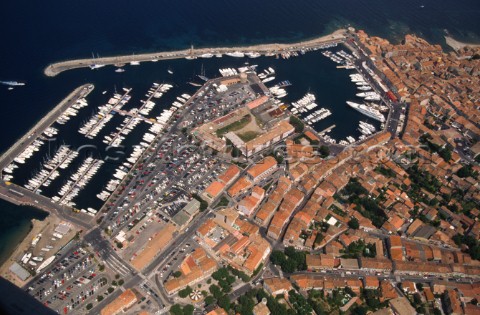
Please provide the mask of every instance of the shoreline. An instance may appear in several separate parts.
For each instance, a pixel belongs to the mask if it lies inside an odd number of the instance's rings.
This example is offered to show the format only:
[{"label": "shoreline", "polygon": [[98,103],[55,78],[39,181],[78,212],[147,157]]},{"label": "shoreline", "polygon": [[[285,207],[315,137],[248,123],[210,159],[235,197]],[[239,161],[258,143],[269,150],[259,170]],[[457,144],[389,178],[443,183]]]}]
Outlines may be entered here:
[{"label": "shoreline", "polygon": [[[140,62],[156,60],[165,60],[180,59],[188,57],[193,58],[199,57],[200,55],[209,53],[214,54],[222,54],[236,52],[256,52],[262,54],[283,52],[305,48],[313,48],[317,46],[331,42],[336,42],[346,40],[347,29],[338,29],[332,33],[307,40],[294,43],[278,43],[262,44],[246,46],[223,47],[201,48],[194,48],[181,50],[146,53],[135,55],[123,55],[95,58],[95,65],[117,65],[129,63],[133,61]],[[46,76],[52,77],[57,75],[64,71],[81,68],[88,68],[92,63],[92,58],[76,59],[53,63],[47,66],[43,71]]]},{"label": "shoreline", "polygon": [[28,279],[24,282],[22,281],[9,271],[9,267],[16,261],[15,257],[21,256],[21,253],[26,251],[30,244],[30,240],[43,230],[49,224],[52,219],[54,215],[50,214],[43,220],[32,219],[30,222],[31,226],[29,232],[25,236],[16,246],[9,256],[3,263],[0,267],[0,275],[14,284],[19,287],[23,287],[31,278]]},{"label": "shoreline", "polygon": [[479,48],[480,48],[480,44],[468,43],[463,42],[456,40],[453,37],[446,35],[444,37],[447,45],[449,46],[456,51],[460,50],[466,47]]}]

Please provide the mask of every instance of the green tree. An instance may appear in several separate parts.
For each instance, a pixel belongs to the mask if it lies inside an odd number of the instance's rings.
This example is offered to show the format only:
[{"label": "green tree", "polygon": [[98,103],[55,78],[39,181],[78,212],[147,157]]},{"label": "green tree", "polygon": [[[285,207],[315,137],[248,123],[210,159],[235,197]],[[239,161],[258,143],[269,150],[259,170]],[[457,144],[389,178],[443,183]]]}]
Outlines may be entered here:
[{"label": "green tree", "polygon": [[102,295],[98,295],[97,297],[97,301],[100,302],[104,299]]},{"label": "green tree", "polygon": [[114,288],[112,287],[110,287],[107,289],[108,293],[112,293],[114,290]]},{"label": "green tree", "polygon": [[211,285],[209,288],[210,293],[217,299],[221,297],[222,296],[222,292],[220,288],[216,285]]},{"label": "green tree", "polygon": [[175,271],[172,275],[176,278],[178,278],[182,275],[181,271]]},{"label": "green tree", "polygon": [[205,297],[204,302],[207,306],[210,305],[214,304],[216,301],[214,297],[210,295],[209,295]]},{"label": "green tree", "polygon": [[189,286],[188,286],[182,290],[180,290],[178,294],[180,296],[178,297],[184,298],[188,296],[193,292],[192,288]]},{"label": "green tree", "polygon": [[194,311],[194,306],[189,304],[187,305],[185,305],[183,309],[183,315],[192,315]]},{"label": "green tree", "polygon": [[282,265],[283,263],[286,259],[286,257],[284,253],[278,250],[274,250],[270,256],[270,261],[275,265]]},{"label": "green tree", "polygon": [[218,300],[217,304],[221,307],[228,312],[230,310],[231,306],[231,302],[229,297],[227,296],[229,295],[222,295]]},{"label": "green tree", "polygon": [[86,310],[89,310],[93,308],[93,307],[92,303],[90,303],[86,305]]},{"label": "green tree", "polygon": [[170,309],[170,313],[173,315],[183,315],[183,310],[181,306],[182,305],[174,304]]},{"label": "green tree", "polygon": [[359,222],[357,218],[353,217],[348,223],[348,225],[351,229],[355,229],[355,230],[359,229]]},{"label": "green tree", "polygon": [[300,119],[295,116],[291,115],[293,116],[290,116],[290,120],[289,121],[291,125],[295,128],[295,132],[299,133],[303,132],[304,128],[304,124],[303,123]]},{"label": "green tree", "polygon": [[321,145],[318,151],[321,157],[324,158],[328,157],[330,154],[330,150],[328,146],[322,145]]}]

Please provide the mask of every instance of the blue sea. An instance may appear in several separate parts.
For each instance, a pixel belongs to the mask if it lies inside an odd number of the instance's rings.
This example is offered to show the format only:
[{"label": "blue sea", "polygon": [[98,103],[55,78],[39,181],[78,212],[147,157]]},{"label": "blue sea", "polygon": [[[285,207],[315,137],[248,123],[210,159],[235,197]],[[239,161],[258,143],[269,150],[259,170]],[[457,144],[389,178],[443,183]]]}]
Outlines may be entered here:
[{"label": "blue sea", "polygon": [[[218,67],[240,67],[248,60],[228,58],[190,61],[182,60],[144,64],[135,68],[129,66],[124,74],[115,73],[111,66],[95,71],[84,69],[65,72],[53,78],[44,77],[43,70],[49,63],[70,58],[87,58],[93,55],[130,54],[163,50],[185,49],[193,45],[197,47],[240,45],[276,42],[292,42],[311,38],[329,33],[337,28],[349,26],[366,30],[369,34],[383,37],[398,43],[406,33],[414,33],[446,48],[443,37],[447,32],[460,41],[480,42],[480,2],[473,0],[342,0],[334,1],[312,0],[242,0],[175,1],[157,0],[132,1],[120,0],[38,1],[18,0],[2,3],[0,14],[1,45],[0,52],[0,80],[14,80],[27,82],[26,86],[9,91],[0,85],[0,101],[2,121],[0,125],[0,152],[4,151],[74,88],[86,82],[95,83],[96,89],[88,98],[97,107],[116,89],[134,87],[131,106],[136,106],[152,82],[170,82],[176,86],[174,94],[161,99],[162,106],[169,106],[177,93],[192,93],[193,87],[185,84],[204,68],[208,77],[219,76]],[[354,93],[355,89],[346,85],[348,81],[346,70],[336,70],[334,64],[316,52],[288,60],[276,60],[272,58],[261,58],[248,61],[262,68],[272,66],[277,70],[277,80],[290,80],[293,84],[288,90],[287,101],[296,100],[308,91],[315,91],[321,107],[330,107],[334,113],[320,128],[336,123],[335,133],[340,138],[354,132],[349,125],[360,118],[358,113],[349,111],[345,116],[344,96]],[[31,218],[42,219],[46,215],[29,207],[17,207],[0,200],[0,262],[4,260],[29,229]],[[78,117],[71,134],[65,135],[67,142],[80,145],[83,140],[76,132],[79,124],[92,113],[87,109],[82,117]],[[84,192],[81,202],[98,208],[98,201],[88,197],[105,183],[99,181]],[[19,175],[20,181],[31,175],[28,170]],[[102,171],[106,176],[114,168],[107,166]],[[29,167],[38,167],[39,161],[35,159]],[[169,68],[175,70],[172,77],[166,73]],[[109,94],[101,95],[105,89]]]}]

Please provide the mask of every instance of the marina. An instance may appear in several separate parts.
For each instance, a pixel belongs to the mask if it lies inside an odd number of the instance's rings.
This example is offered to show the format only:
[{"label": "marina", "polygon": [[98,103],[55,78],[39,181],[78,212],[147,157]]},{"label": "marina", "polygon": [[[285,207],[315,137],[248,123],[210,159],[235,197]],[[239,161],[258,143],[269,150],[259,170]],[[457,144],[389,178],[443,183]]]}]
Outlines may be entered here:
[{"label": "marina", "polygon": [[[345,101],[342,93],[336,95],[324,90],[324,86],[334,82],[348,90],[350,96],[364,100],[374,111],[385,112],[389,107],[366,100],[375,93],[364,77],[348,68],[337,69],[337,65],[347,65],[355,61],[355,56],[344,52],[344,48],[336,42],[304,49],[296,49],[297,53],[288,55],[273,54],[254,56],[255,64],[249,64],[247,54],[218,59],[204,56],[199,63],[201,70],[188,79],[180,65],[181,59],[166,65],[159,63],[147,65],[139,64],[138,69],[161,66],[165,75],[164,80],[155,80],[146,87],[138,84],[130,87],[110,88],[104,85],[93,99],[81,97],[56,117],[55,125],[50,125],[42,131],[42,138],[62,138],[65,131],[61,125],[72,126],[79,125],[78,132],[84,140],[73,140],[67,131],[69,142],[73,141],[75,147],[81,147],[85,141],[113,149],[125,150],[115,164],[103,163],[99,152],[74,157],[68,169],[42,170],[26,177],[17,163],[4,165],[4,178],[46,196],[62,206],[92,216],[97,212],[125,179],[134,166],[159,135],[163,133],[170,123],[190,100],[198,85],[195,78],[203,80],[234,77],[242,73],[249,74],[255,73],[263,84],[268,84],[267,91],[277,105],[299,116],[309,128],[317,131],[324,144],[350,145],[362,140],[380,130],[380,126],[373,122],[375,131],[363,128],[357,122],[353,125],[339,123],[338,119],[348,110],[349,116],[355,117],[357,111],[341,108],[341,100]],[[306,70],[305,65],[318,62],[331,70],[332,78],[324,78],[325,82],[320,81],[313,86],[302,77],[295,74]],[[225,86],[218,85],[214,88],[221,93],[227,90]],[[182,82],[175,82],[177,74],[187,79]],[[36,151],[31,148],[27,151],[32,157]],[[42,142],[34,142],[41,150]],[[97,198],[81,198],[92,194]],[[176,93],[168,92],[175,86]],[[103,67],[95,71],[107,71]],[[358,111],[359,118],[365,116]],[[129,70],[124,76],[132,75]]]}]

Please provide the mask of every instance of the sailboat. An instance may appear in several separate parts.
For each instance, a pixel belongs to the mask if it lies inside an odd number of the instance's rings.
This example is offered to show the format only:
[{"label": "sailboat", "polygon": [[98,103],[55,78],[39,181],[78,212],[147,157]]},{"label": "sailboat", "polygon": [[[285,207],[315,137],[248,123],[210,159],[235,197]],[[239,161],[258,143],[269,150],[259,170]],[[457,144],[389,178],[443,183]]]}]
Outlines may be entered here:
[{"label": "sailboat", "polygon": [[[95,57],[92,51],[92,55],[93,63],[88,67],[91,67],[89,68],[93,70],[106,66],[102,64],[97,64],[93,61],[95,61]],[[98,54],[97,55],[98,57]]]},{"label": "sailboat", "polygon": [[134,54],[133,52],[133,57],[131,63],[130,61],[130,65],[140,65],[140,62],[138,61],[133,60],[135,59]]},{"label": "sailboat", "polygon": [[205,76],[205,71],[203,63],[201,69],[201,74],[197,76],[201,79],[205,81],[208,81],[209,80],[208,77]]}]

